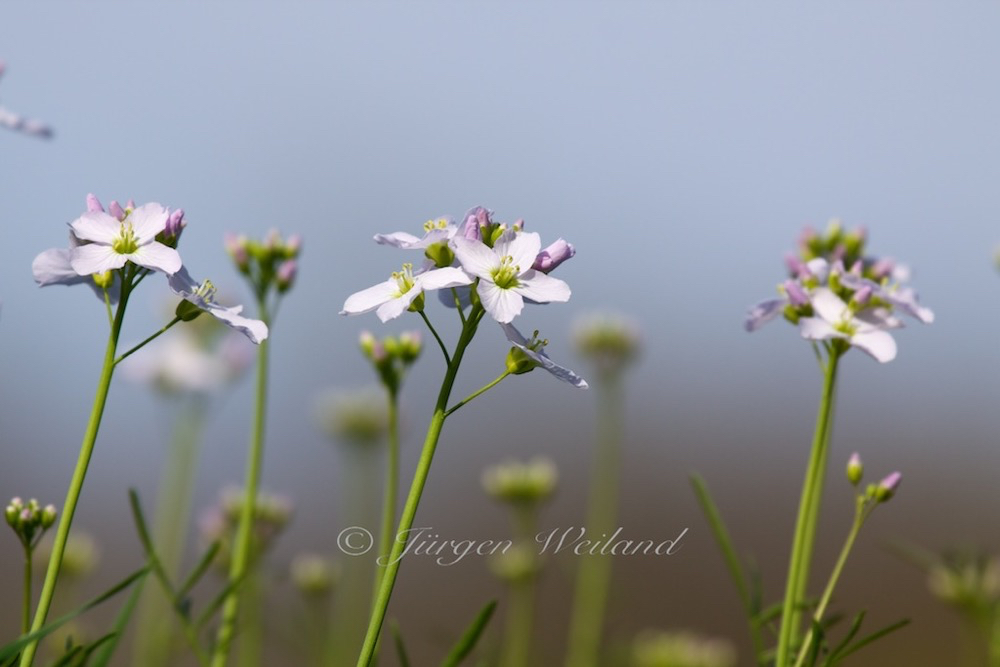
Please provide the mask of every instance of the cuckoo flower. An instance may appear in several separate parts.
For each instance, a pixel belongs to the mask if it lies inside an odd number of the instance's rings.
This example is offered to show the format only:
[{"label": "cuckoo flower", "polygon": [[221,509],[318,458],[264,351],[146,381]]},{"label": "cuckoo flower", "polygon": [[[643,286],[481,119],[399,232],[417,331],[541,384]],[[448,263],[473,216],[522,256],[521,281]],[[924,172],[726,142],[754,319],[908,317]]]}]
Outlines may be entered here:
[{"label": "cuckoo flower", "polygon": [[925,324],[931,324],[934,320],[934,314],[932,310],[919,304],[917,292],[911,287],[902,285],[897,282],[890,282],[888,278],[884,278],[880,281],[876,281],[869,278],[860,276],[857,272],[852,271],[844,273],[839,280],[843,286],[853,290],[859,290],[866,289],[871,290],[872,297],[893,307]]},{"label": "cuckoo flower", "polygon": [[815,290],[809,301],[816,316],[800,318],[799,323],[800,333],[805,338],[811,340],[822,340],[841,339],[860,349],[882,363],[888,362],[896,357],[896,342],[886,330],[900,326],[899,321],[890,316],[882,309],[868,309],[858,313],[828,288],[823,287]]},{"label": "cuckoo flower", "polygon": [[72,249],[70,257],[71,267],[80,275],[98,274],[121,268],[129,261],[139,266],[172,275],[181,269],[182,263],[177,251],[155,240],[157,235],[165,230],[170,216],[166,209],[153,202],[134,209],[127,209],[122,220],[101,211],[88,211],[70,225],[74,235],[80,240],[90,242]]},{"label": "cuckoo flower", "polygon": [[579,388],[588,388],[588,383],[574,372],[553,362],[545,353],[544,348],[549,341],[538,338],[538,331],[534,332],[531,340],[527,339],[511,324],[502,323],[501,326],[507,339],[515,346],[508,357],[508,367],[512,373],[517,374],[528,372],[536,367],[542,368],[561,380]]},{"label": "cuckoo flower", "polygon": [[207,280],[201,283],[193,279],[185,268],[181,267],[176,273],[169,278],[169,286],[177,295],[198,308],[212,315],[227,325],[247,336],[253,343],[258,344],[268,337],[268,326],[262,321],[241,316],[242,304],[227,308],[215,302],[216,289],[212,283]]},{"label": "cuckoo flower", "polygon": [[571,290],[567,284],[532,268],[540,249],[540,239],[537,233],[519,232],[512,229],[505,232],[497,239],[492,248],[480,242],[457,237],[453,241],[456,256],[465,270],[479,279],[477,291],[484,309],[499,323],[509,323],[522,311],[525,298],[537,303],[569,301]]},{"label": "cuckoo flower", "polygon": [[447,242],[456,235],[458,228],[452,219],[448,215],[425,222],[423,228],[425,233],[421,238],[405,232],[397,232],[386,234],[375,234],[374,239],[377,243],[404,249],[425,249],[432,244],[443,241]]},{"label": "cuckoo flower", "polygon": [[449,267],[427,270],[413,274],[412,264],[404,264],[401,271],[393,273],[390,279],[376,285],[353,294],[347,298],[340,315],[352,315],[366,313],[374,310],[381,321],[386,322],[399,316],[408,309],[422,310],[422,292],[471,284],[473,279],[460,269]]}]

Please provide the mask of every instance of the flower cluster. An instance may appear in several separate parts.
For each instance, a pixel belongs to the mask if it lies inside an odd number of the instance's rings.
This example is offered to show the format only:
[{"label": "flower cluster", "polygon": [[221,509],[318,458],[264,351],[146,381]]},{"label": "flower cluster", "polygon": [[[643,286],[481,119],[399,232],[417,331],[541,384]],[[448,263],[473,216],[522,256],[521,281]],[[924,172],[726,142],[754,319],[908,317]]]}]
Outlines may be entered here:
[{"label": "flower cluster", "polygon": [[[199,519],[199,528],[203,540],[208,543],[219,542],[220,548],[217,557],[217,564],[228,567],[235,532],[239,523],[244,501],[244,490],[233,485],[223,490],[220,495],[219,503],[205,511]],[[292,518],[293,505],[290,499],[281,495],[275,495],[262,492],[258,494],[254,506],[253,543],[254,553],[258,556],[264,553]]]},{"label": "flower cluster", "polygon": [[350,391],[331,390],[320,395],[316,404],[316,417],[319,426],[328,437],[334,440],[340,440],[359,445],[374,445],[382,441],[388,433],[388,418],[383,391],[374,386],[363,389]]},{"label": "flower cluster", "polygon": [[[29,135],[47,139],[53,137],[53,131],[51,127],[42,121],[25,117],[19,114],[0,106],[0,127],[5,127]],[[0,60],[0,76],[2,76],[6,68],[4,63]]]},{"label": "flower cluster", "polygon": [[407,331],[395,336],[386,336],[379,341],[370,331],[363,331],[359,338],[360,347],[364,355],[373,365],[382,383],[388,391],[395,393],[399,390],[405,372],[418,358],[422,350],[422,340],[418,331]]},{"label": "flower cluster", "polygon": [[43,535],[56,521],[57,511],[53,505],[41,506],[37,500],[31,499],[25,503],[20,497],[14,497],[5,508],[5,518],[8,525],[12,528],[26,550],[31,551]]},{"label": "flower cluster", "polygon": [[345,301],[341,315],[354,315],[374,311],[383,323],[408,312],[424,312],[426,292],[441,290],[440,299],[447,307],[463,309],[470,305],[480,307],[502,326],[520,361],[510,372],[523,373],[539,366],[580,388],[587,383],[570,371],[554,364],[542,351],[546,342],[537,338],[527,339],[510,324],[523,310],[525,303],[541,304],[568,301],[572,292],[565,282],[548,274],[576,254],[574,247],[561,238],[543,248],[539,234],[525,231],[523,219],[509,224],[494,221],[492,212],[482,207],[475,207],[466,213],[461,223],[447,216],[426,221],[422,237],[403,232],[374,235],[377,243],[407,250],[421,250],[425,261],[416,270],[413,263],[406,263],[386,280],[352,295]]},{"label": "flower cluster", "polygon": [[35,258],[32,267],[35,280],[40,286],[88,284],[102,300],[115,304],[122,296],[123,290],[130,290],[149,273],[158,272],[165,274],[172,290],[194,307],[178,310],[178,318],[185,320],[193,319],[202,312],[208,312],[223,322],[247,335],[256,344],[268,337],[265,323],[240,316],[241,306],[226,308],[214,302],[215,289],[209,281],[199,283],[191,278],[176,248],[186,223],[183,209],[171,211],[156,202],[138,206],[131,200],[124,206],[113,200],[106,211],[96,196],[89,194],[86,199],[87,211],[70,224],[69,247],[46,250]]},{"label": "flower cluster", "polygon": [[526,463],[511,461],[491,466],[484,471],[482,478],[482,484],[487,493],[501,501],[517,504],[533,503],[545,500],[554,493],[558,477],[556,466],[549,459],[539,458]]},{"label": "flower cluster", "polygon": [[867,234],[862,227],[846,232],[839,221],[833,220],[823,235],[807,228],[800,237],[798,253],[785,257],[790,276],[778,286],[779,297],[760,302],[750,309],[745,320],[745,329],[753,332],[780,314],[798,327],[802,337],[814,341],[827,341],[843,350],[850,346],[857,347],[880,362],[890,362],[896,355],[896,343],[889,331],[904,326],[895,313],[900,312],[924,323],[933,323],[934,312],[920,305],[916,292],[906,284],[909,278],[908,268],[888,258],[866,255]]},{"label": "flower cluster", "polygon": [[635,640],[631,665],[635,667],[733,667],[736,663],[736,652],[726,640],[704,638],[693,633],[685,631],[664,632],[646,631]]},{"label": "flower cluster", "polygon": [[298,259],[302,246],[302,238],[295,233],[284,240],[277,230],[271,230],[261,242],[242,235],[227,234],[225,241],[226,248],[239,271],[247,277],[259,293],[265,293],[273,286],[281,295],[289,290],[294,284],[298,271]]}]

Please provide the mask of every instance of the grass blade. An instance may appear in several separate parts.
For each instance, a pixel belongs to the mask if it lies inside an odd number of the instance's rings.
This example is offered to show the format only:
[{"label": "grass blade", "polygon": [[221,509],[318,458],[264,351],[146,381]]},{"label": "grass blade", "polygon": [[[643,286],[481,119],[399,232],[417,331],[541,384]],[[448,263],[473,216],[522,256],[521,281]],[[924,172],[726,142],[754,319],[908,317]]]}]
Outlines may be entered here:
[{"label": "grass blade", "polygon": [[482,609],[456,645],[442,663],[441,667],[456,667],[471,653],[492,616],[498,603],[494,600],[490,602]]}]

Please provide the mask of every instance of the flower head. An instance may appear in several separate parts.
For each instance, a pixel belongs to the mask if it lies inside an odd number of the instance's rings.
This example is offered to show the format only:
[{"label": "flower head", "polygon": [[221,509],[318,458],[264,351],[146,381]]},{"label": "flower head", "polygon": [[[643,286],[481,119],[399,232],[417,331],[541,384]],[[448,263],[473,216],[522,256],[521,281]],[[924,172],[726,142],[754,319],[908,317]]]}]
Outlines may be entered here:
[{"label": "flower head", "polygon": [[377,315],[382,322],[386,322],[399,316],[408,309],[416,311],[422,310],[423,306],[422,294],[426,291],[469,285],[473,279],[460,269],[453,267],[449,267],[413,272],[412,264],[404,264],[401,271],[393,273],[390,279],[371,287],[353,294],[345,301],[341,315],[353,315],[365,313],[375,310]]},{"label": "flower head", "polygon": [[525,298],[535,303],[564,302],[569,300],[571,293],[569,286],[564,282],[532,268],[541,248],[540,238],[537,233],[521,232],[511,228],[497,238],[492,247],[478,241],[473,241],[457,236],[453,241],[456,256],[465,271],[479,279],[477,292],[484,309],[499,323],[509,323],[522,311]]},{"label": "flower head", "polygon": [[166,228],[170,214],[160,204],[152,203],[133,209],[126,209],[124,218],[120,219],[101,211],[89,211],[69,225],[78,240],[90,242],[71,249],[70,266],[80,275],[98,274],[121,268],[128,262],[152,270],[172,275],[181,269],[182,261],[176,250],[155,240]]},{"label": "flower head", "polygon": [[881,309],[862,311],[844,302],[831,289],[823,287],[815,289],[809,301],[816,316],[800,318],[799,322],[800,332],[803,337],[810,340],[843,340],[867,353],[878,361],[884,363],[895,358],[897,349],[895,341],[887,330],[901,326],[900,322]]},{"label": "flower head", "polygon": [[538,502],[549,498],[554,492],[558,476],[556,467],[550,459],[537,458],[527,463],[512,461],[487,467],[482,475],[482,484],[487,493],[500,500],[517,504]]},{"label": "flower head", "polygon": [[526,339],[512,324],[502,323],[501,325],[507,338],[514,346],[510,351],[507,358],[507,369],[514,374],[521,374],[529,372],[537,367],[541,367],[559,379],[576,387],[584,389],[588,387],[588,383],[574,372],[553,362],[544,352],[544,347],[548,344],[547,340],[539,339],[537,329],[531,339]]},{"label": "flower head", "polygon": [[246,335],[253,343],[258,344],[268,337],[268,326],[262,321],[241,316],[242,306],[225,307],[215,302],[216,287],[208,280],[200,283],[191,277],[186,268],[182,268],[170,278],[169,283],[170,287],[176,294],[202,311],[208,312],[222,322]]}]

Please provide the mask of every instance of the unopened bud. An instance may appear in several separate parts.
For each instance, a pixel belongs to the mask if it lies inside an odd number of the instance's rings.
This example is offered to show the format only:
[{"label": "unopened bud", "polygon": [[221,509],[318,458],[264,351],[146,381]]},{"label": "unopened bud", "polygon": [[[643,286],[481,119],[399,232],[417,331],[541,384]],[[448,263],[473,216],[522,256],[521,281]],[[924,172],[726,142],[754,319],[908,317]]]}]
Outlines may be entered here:
[{"label": "unopened bud", "polygon": [[116,200],[114,200],[109,204],[108,211],[109,213],[120,221],[124,220],[126,216],[126,212]]},{"label": "unopened bud", "polygon": [[114,279],[114,272],[109,270],[102,273],[92,275],[92,278],[96,286],[101,289],[109,289],[113,283]]},{"label": "unopened bud", "polygon": [[861,480],[863,475],[863,465],[859,454],[856,452],[851,455],[847,464],[846,473],[847,477],[851,484],[856,486]]},{"label": "unopened bud", "polygon": [[874,493],[874,498],[879,502],[886,502],[894,496],[901,482],[901,473],[897,471],[889,474],[876,487]]},{"label": "unopened bud", "polygon": [[276,285],[279,292],[283,293],[287,291],[293,286],[297,273],[297,260],[291,259],[282,263],[279,267],[276,274]]},{"label": "unopened bud", "polygon": [[87,195],[86,199],[86,203],[88,212],[104,212],[105,210],[103,206],[99,200],[93,193]]},{"label": "unopened bud", "polygon": [[41,525],[43,529],[48,529],[55,523],[57,516],[57,508],[50,504],[43,508],[41,515]]},{"label": "unopened bud", "polygon": [[532,268],[547,274],[556,268],[561,264],[574,256],[576,252],[573,245],[560,238],[545,248],[540,251],[534,261]]}]

